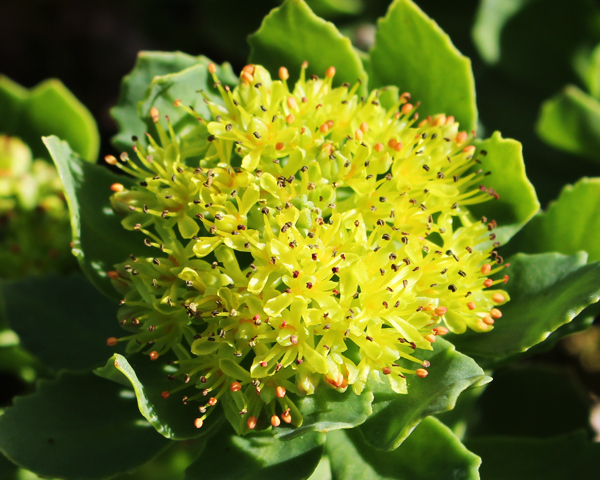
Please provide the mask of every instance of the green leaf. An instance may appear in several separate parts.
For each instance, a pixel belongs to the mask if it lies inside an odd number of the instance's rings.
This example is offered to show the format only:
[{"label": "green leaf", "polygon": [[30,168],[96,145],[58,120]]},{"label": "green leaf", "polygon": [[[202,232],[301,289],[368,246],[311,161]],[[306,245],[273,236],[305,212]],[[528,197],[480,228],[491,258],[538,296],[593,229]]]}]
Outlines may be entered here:
[{"label": "green leaf", "polygon": [[[212,77],[207,70],[210,60],[205,57],[199,57],[196,64],[180,72],[154,77],[147,89],[142,99],[137,106],[137,116],[144,120],[146,124],[144,131],[154,132],[154,125],[150,115],[151,108],[156,107],[162,117],[167,116],[175,131],[180,134],[188,128],[195,128],[199,121],[180,108],[173,105],[176,100],[180,100],[184,105],[191,106],[198,115],[203,118],[212,118],[210,111],[204,100],[206,98],[218,104],[224,103]],[[229,64],[226,63],[216,69],[216,75],[222,83],[234,87],[238,81]]]},{"label": "green leaf", "polygon": [[270,431],[248,435],[243,437],[230,433],[230,429],[224,429],[209,442],[206,448],[191,466],[186,470],[186,480],[206,479],[215,480],[279,480],[283,478],[287,480],[303,480],[309,477],[318,465],[322,455],[325,435],[321,433],[309,433],[289,441],[283,442],[274,437]]},{"label": "green leaf", "polygon": [[307,71],[309,75],[314,74],[322,77],[329,66],[335,66],[334,86],[346,82],[353,84],[360,78],[366,86],[367,76],[359,56],[353,48],[349,39],[341,34],[333,24],[318,17],[313,13],[303,0],[286,0],[281,7],[275,9],[265,17],[259,30],[250,36],[248,40],[251,48],[249,62],[263,65],[274,77],[278,79],[278,70],[282,65],[289,69],[291,85],[299,78],[301,63],[308,60],[309,64]]},{"label": "green leaf", "polygon": [[194,57],[181,52],[161,52],[143,51],[138,54],[136,63],[132,71],[123,78],[117,104],[109,112],[118,125],[119,131],[112,139],[113,145],[119,150],[128,150],[132,143],[132,136],[141,137],[146,130],[146,125],[139,117],[137,111],[137,105],[142,100],[151,81],[157,76],[175,73],[195,65],[202,57]]},{"label": "green leaf", "polygon": [[439,337],[434,345],[433,351],[422,353],[423,359],[430,361],[429,375],[424,379],[411,374],[408,379],[408,393],[404,395],[394,393],[387,383],[377,383],[371,380],[369,384],[374,393],[373,414],[360,428],[367,442],[378,449],[389,450],[395,449],[409,436],[411,431],[427,416],[450,410],[453,408],[461,392],[470,387],[481,385],[490,380],[481,369],[472,359],[460,353],[449,343]]},{"label": "green leaf", "polygon": [[600,98],[600,43],[592,50],[591,54],[584,58],[582,62],[582,71],[580,75],[591,95],[597,99]]},{"label": "green leaf", "polygon": [[121,225],[121,220],[115,213],[110,204],[110,186],[115,182],[123,184],[129,189],[133,183],[128,177],[111,173],[108,169],[82,161],[70,148],[68,144],[54,136],[43,139],[56,165],[62,181],[70,213],[73,239],[73,252],[86,276],[107,296],[118,300],[119,296],[111,284],[107,272],[113,270],[115,264],[122,262],[132,254],[143,257],[144,249],[143,238],[135,232],[125,230]]},{"label": "green leaf", "polygon": [[531,95],[548,95],[575,78],[577,57],[590,51],[600,40],[600,12],[596,5],[588,0],[572,0],[568,2],[561,0],[488,0],[480,2],[473,30],[474,42],[484,60],[493,64],[504,75],[534,89]]},{"label": "green leaf", "polygon": [[343,394],[327,385],[322,384],[313,395],[308,395],[304,397],[294,397],[294,401],[303,418],[302,426],[295,428],[283,425],[276,430],[275,435],[282,440],[296,437],[310,431],[327,432],[340,429],[353,428],[365,422],[372,412],[371,404],[374,398],[373,393],[367,388],[358,396],[349,387]]},{"label": "green leaf", "polygon": [[586,434],[580,430],[566,435],[543,439],[518,438],[514,437],[496,437],[476,439],[466,442],[466,446],[471,450],[482,457],[483,462],[481,469],[482,478],[486,480],[564,480],[569,478],[585,480],[590,480],[600,478],[600,444],[589,441]]},{"label": "green leaf", "polygon": [[35,394],[16,398],[13,407],[6,409],[0,419],[0,449],[10,460],[40,476],[70,479],[99,479],[132,469],[151,459],[167,447],[170,443],[154,431],[149,424],[140,419],[135,403],[135,395],[115,384],[88,373],[76,373],[62,372],[54,381],[41,381]]},{"label": "green leaf", "polygon": [[[116,354],[108,360],[105,366],[94,370],[97,375],[124,385],[133,387],[141,413],[159,433],[170,439],[177,440],[183,440],[201,437],[211,432],[221,425],[220,413],[213,413],[204,423],[202,429],[197,429],[194,425],[194,420],[200,416],[197,402],[192,401],[188,404],[184,404],[181,399],[190,391],[185,391],[174,394],[165,399],[160,394],[165,391],[169,391],[179,385],[168,379],[167,375],[177,373],[177,368],[168,364],[169,360],[177,360],[172,354],[166,355],[155,361],[151,361],[147,355],[137,354],[131,356],[127,359],[121,355]],[[199,393],[196,389],[192,393]]]},{"label": "green leaf", "polygon": [[529,221],[538,211],[540,207],[534,188],[526,175],[522,152],[522,144],[512,139],[504,139],[499,132],[495,132],[489,139],[475,141],[478,152],[487,151],[486,156],[478,155],[482,165],[477,166],[486,172],[491,171],[491,175],[485,177],[485,186],[494,189],[500,196],[499,200],[493,199],[487,202],[470,206],[469,210],[477,217],[485,216],[488,218],[496,220],[499,226],[494,232],[501,243],[505,243]]},{"label": "green leaf", "polygon": [[415,480],[446,479],[479,480],[478,469],[482,459],[467,450],[448,428],[435,418],[429,417],[419,424],[402,445],[393,452],[385,452],[374,448],[365,442],[357,430],[331,432],[327,438],[326,449],[330,459],[334,480],[360,480],[364,479],[375,480]]},{"label": "green leaf", "polygon": [[19,468],[13,463],[8,460],[4,455],[0,454],[0,480],[12,480],[16,479],[16,475]]},{"label": "green leaf", "polygon": [[362,0],[306,0],[306,2],[313,11],[318,15],[324,17],[336,17],[344,15],[358,15],[365,9],[365,5]]},{"label": "green leaf", "polygon": [[477,127],[477,113],[474,81],[470,60],[456,49],[449,38],[433,20],[428,17],[410,0],[395,0],[389,8],[387,15],[379,20],[374,47],[371,51],[369,74],[371,88],[393,85],[411,93],[413,100],[422,102],[419,111],[422,117],[442,113],[454,116],[460,123],[463,129],[469,131]]},{"label": "green leaf", "polygon": [[[590,403],[583,388],[567,369],[552,369],[535,366],[522,366],[524,367],[500,369],[494,373],[494,381],[489,384],[472,409],[476,411],[477,420],[471,424],[468,433],[470,438],[485,436],[547,437],[564,434],[579,429],[587,429],[591,438],[590,415]],[[540,401],[540,399],[551,399],[551,401]]]},{"label": "green leaf", "polygon": [[53,79],[41,83],[31,90],[25,89],[4,76],[0,76],[0,110],[2,114],[0,121],[0,132],[20,137],[31,149],[35,157],[49,158],[48,153],[42,142],[41,136],[56,135],[68,141],[76,152],[88,161],[95,162],[97,157],[100,139],[96,124],[91,114],[59,80]]},{"label": "green leaf", "polygon": [[495,327],[491,332],[483,333],[468,332],[450,338],[459,350],[468,355],[489,358],[498,361],[515,354],[524,352],[543,341],[560,326],[569,322],[587,306],[600,300],[600,262],[586,265],[587,254],[583,253],[567,256],[555,253],[532,255],[519,254],[508,260],[511,266],[506,272],[510,274],[510,279],[505,288],[512,300],[502,307],[502,317],[496,321]]},{"label": "green leaf", "polygon": [[117,318],[117,304],[103,297],[80,273],[66,277],[54,274],[41,277],[28,277],[22,280],[3,284],[1,287],[6,316],[14,331],[18,334],[22,346],[35,355],[46,366],[56,369],[66,368],[76,370],[86,369],[105,362],[111,351],[106,345],[106,339],[119,333]]},{"label": "green leaf", "polygon": [[545,102],[542,106],[536,128],[540,137],[551,146],[574,154],[583,156],[595,161],[600,161],[600,102],[573,85],[568,85],[564,90]]}]

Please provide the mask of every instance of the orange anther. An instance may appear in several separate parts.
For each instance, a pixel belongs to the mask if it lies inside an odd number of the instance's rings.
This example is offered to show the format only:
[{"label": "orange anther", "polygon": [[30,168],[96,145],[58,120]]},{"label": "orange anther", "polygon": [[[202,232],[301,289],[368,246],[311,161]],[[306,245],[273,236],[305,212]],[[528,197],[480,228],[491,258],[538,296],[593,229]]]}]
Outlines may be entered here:
[{"label": "orange anther", "polygon": [[415,371],[416,375],[421,378],[425,378],[428,374],[428,371],[424,369],[420,368]]},{"label": "orange anther", "polygon": [[405,115],[409,114],[413,109],[413,105],[409,103],[407,103],[403,105],[401,109],[401,113]]},{"label": "orange anther", "polygon": [[391,374],[392,370],[391,367],[383,367],[382,369],[382,373],[385,375],[387,375]]},{"label": "orange anther", "polygon": [[491,269],[491,265],[489,264],[484,264],[481,268],[481,273],[484,275],[486,275],[490,273]]},{"label": "orange anther", "polygon": [[459,144],[463,143],[467,138],[467,132],[463,131],[459,133],[458,133],[455,139],[456,143]]},{"label": "orange anther", "polygon": [[388,145],[390,148],[394,148],[394,146],[395,146],[397,142],[396,139],[393,138],[388,141]]},{"label": "orange anther", "polygon": [[150,110],[150,116],[152,120],[154,123],[158,123],[160,118],[159,112],[157,108],[156,107],[152,107]]},{"label": "orange anther", "polygon": [[118,183],[113,183],[110,187],[111,190],[115,192],[121,192],[124,190],[124,186],[122,184]]},{"label": "orange anther", "polygon": [[212,406],[216,405],[218,401],[217,398],[213,397],[211,397],[208,401],[208,405]]},{"label": "orange anther", "polygon": [[334,124],[334,121],[332,120],[328,120],[326,123],[329,129],[333,128]]},{"label": "orange anther", "polygon": [[473,310],[477,307],[476,306],[475,302],[471,301],[467,303],[467,306],[469,310]]},{"label": "orange anther", "polygon": [[292,419],[290,412],[290,411],[289,407],[286,411],[281,414],[281,419],[288,424],[291,423]]},{"label": "orange anther", "polygon": [[446,327],[440,326],[438,327],[437,327],[432,330],[436,335],[440,335],[441,336],[446,335],[449,331]]},{"label": "orange anther", "polygon": [[493,282],[493,280],[488,278],[483,283],[484,287],[488,288],[488,287],[492,286]]},{"label": "orange anther", "polygon": [[503,279],[503,283],[507,284],[506,283],[508,282],[509,278],[509,276],[508,275],[504,275]]},{"label": "orange anther", "polygon": [[424,339],[431,343],[434,343],[436,341],[436,337],[435,334],[431,333],[424,336]]},{"label": "orange anther", "polygon": [[161,393],[161,397],[164,399],[165,399],[169,398],[170,394],[170,392],[168,391],[164,391]]},{"label": "orange anther", "polygon": [[119,276],[118,272],[114,271],[109,271],[108,273],[107,271],[107,276],[110,278],[115,280],[119,278]]},{"label": "orange anther", "polygon": [[[418,127],[421,128],[425,126],[429,121],[429,119],[427,118],[425,119],[423,119],[420,123],[419,121]],[[417,135],[418,138],[421,135]]]},{"label": "orange anther", "polygon": [[176,99],[174,102],[174,106],[176,107],[180,107],[182,105],[182,101],[180,99]]},{"label": "orange anther", "polygon": [[255,69],[254,65],[250,64],[247,65],[242,68],[242,72],[246,72],[252,75],[254,73]]},{"label": "orange anther", "polygon": [[275,147],[276,149],[276,150],[280,151],[284,149],[285,145],[284,143],[280,142],[278,142]]},{"label": "orange anther", "polygon": [[194,422],[195,427],[199,429],[200,428],[203,426],[203,419],[201,418],[196,418]]},{"label": "orange anther", "polygon": [[496,303],[503,303],[505,300],[505,296],[500,293],[494,293],[492,296],[492,300]]},{"label": "orange anther", "polygon": [[362,141],[363,139],[363,131],[359,129],[358,128],[355,132],[354,136],[357,141]]},{"label": "orange anther", "polygon": [[104,158],[105,162],[111,165],[115,165],[117,164],[117,160],[115,156],[111,155],[106,155]]},{"label": "orange anther", "polygon": [[278,386],[276,389],[276,394],[278,398],[284,398],[286,395],[286,389],[282,386]]},{"label": "orange anther", "polygon": [[264,361],[262,361],[261,363],[260,361],[260,366],[264,368],[268,366],[268,362]]},{"label": "orange anther", "polygon": [[254,79],[252,74],[248,73],[247,71],[243,71],[241,75],[241,78],[243,82],[248,83],[252,83]]},{"label": "orange anther", "polygon": [[282,66],[282,67],[279,68],[279,77],[282,81],[286,81],[289,77],[289,73],[287,69],[287,68]]},{"label": "orange anther", "polygon": [[252,416],[248,418],[247,423],[248,428],[252,430],[253,429],[256,427],[257,423],[257,418],[253,416]]},{"label": "orange anther", "polygon": [[309,63],[308,61],[303,61],[302,65],[301,63],[301,68],[304,69],[306,69],[308,67]]},{"label": "orange anther", "polygon": [[402,142],[396,142],[393,148],[394,150],[398,152],[402,149],[403,145]]},{"label": "orange anther", "polygon": [[463,152],[467,154],[472,154],[474,151],[475,153],[476,148],[474,145],[470,145],[463,148]]},{"label": "orange anther", "polygon": [[111,337],[107,339],[107,346],[112,346],[110,347],[117,345],[118,341],[119,340],[115,337]]},{"label": "orange anther", "polygon": [[434,311],[435,315],[439,317],[443,316],[447,312],[447,308],[443,306],[438,306]]},{"label": "orange anther", "polygon": [[236,392],[240,391],[242,387],[240,383],[236,381],[235,381],[231,383],[230,389],[232,392]]},{"label": "orange anther", "polygon": [[295,118],[293,114],[289,114],[286,118],[286,122],[289,124],[293,123],[295,120]]},{"label": "orange anther", "polygon": [[290,96],[287,100],[288,107],[295,110],[298,109],[298,105],[296,100],[294,97]]},{"label": "orange anther", "polygon": [[326,70],[325,77],[329,78],[333,78],[335,75],[336,71],[335,67],[331,66]]},{"label": "orange anther", "polygon": [[492,317],[497,319],[502,317],[502,313],[499,309],[493,308],[492,310],[491,308],[490,314]]},{"label": "orange anther", "polygon": [[491,318],[491,316],[486,316],[482,318],[482,322],[487,325],[493,325],[494,323],[494,319]]},{"label": "orange anther", "polygon": [[273,427],[277,427],[281,424],[281,420],[280,419],[277,415],[273,415],[270,420]]},{"label": "orange anther", "polygon": [[383,144],[378,142],[379,143],[376,143],[374,147],[375,151],[379,153],[380,152],[384,150],[384,146]]},{"label": "orange anther", "polygon": [[150,360],[152,360],[153,361],[158,359],[159,357],[159,353],[157,351],[153,351],[149,353]]},{"label": "orange anther", "polygon": [[212,74],[216,73],[216,64],[212,63],[209,63],[208,66],[208,70],[210,74]]},{"label": "orange anther", "polygon": [[455,121],[455,118],[453,116],[448,116],[445,122],[445,125],[450,126],[448,125],[452,125]]},{"label": "orange anther", "polygon": [[320,132],[326,134],[328,132],[329,128],[327,124],[325,123],[319,127]]},{"label": "orange anther", "polygon": [[368,123],[364,122],[359,127],[362,132],[366,133],[369,129]]}]

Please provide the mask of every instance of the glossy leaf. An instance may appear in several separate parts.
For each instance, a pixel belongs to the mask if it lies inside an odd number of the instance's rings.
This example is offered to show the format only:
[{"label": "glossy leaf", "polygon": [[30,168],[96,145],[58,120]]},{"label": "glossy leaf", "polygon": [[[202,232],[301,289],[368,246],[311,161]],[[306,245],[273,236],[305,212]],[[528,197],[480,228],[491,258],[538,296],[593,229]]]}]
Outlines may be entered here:
[{"label": "glossy leaf", "polygon": [[477,156],[481,163],[478,167],[487,172],[493,172],[482,181],[486,187],[494,189],[500,196],[499,200],[492,199],[484,203],[470,206],[470,209],[476,217],[486,216],[488,218],[496,220],[499,226],[494,232],[501,243],[505,243],[529,221],[538,211],[540,206],[533,186],[526,176],[521,144],[513,139],[504,139],[499,132],[495,132],[489,139],[474,142],[480,152],[484,151],[488,154]]},{"label": "glossy leaf", "polygon": [[178,368],[168,365],[168,360],[176,360],[172,354],[160,357],[157,361],[151,361],[147,355],[137,354],[126,358],[116,353],[104,366],[93,371],[99,376],[134,388],[140,412],[159,433],[170,439],[177,440],[183,440],[197,438],[207,434],[221,425],[220,412],[214,412],[206,419],[202,428],[198,430],[194,425],[194,420],[200,416],[198,409],[199,403],[191,400],[188,405],[182,402],[183,396],[200,393],[191,385],[185,390],[171,395],[166,399],[161,396],[162,392],[171,390],[181,384],[168,379],[167,375],[176,373]]},{"label": "glossy leaf", "polygon": [[112,139],[113,145],[119,150],[123,151],[129,149],[132,143],[132,136],[141,137],[146,130],[146,125],[143,120],[138,117],[137,105],[143,98],[149,85],[155,77],[181,71],[194,65],[203,57],[194,57],[181,52],[161,52],[143,51],[138,54],[136,63],[132,71],[122,79],[118,103],[111,109],[110,113],[118,125],[119,131]]},{"label": "glossy leaf", "polygon": [[[472,409],[476,411],[476,420],[471,425],[468,431],[470,438],[485,436],[547,437],[568,433],[578,429],[586,429],[592,434],[589,422],[591,405],[582,386],[567,369],[553,369],[536,366],[523,366],[516,368],[508,368],[500,369],[494,373],[494,381],[489,384]],[[551,401],[540,401],[540,399],[551,399]]]},{"label": "glossy leaf", "polygon": [[[195,116],[191,116],[182,109],[173,105],[176,100],[180,100],[182,104],[192,107],[197,114],[204,119],[211,118],[210,110],[205,102],[205,98],[218,104],[223,104],[222,99],[212,77],[207,70],[210,60],[205,57],[199,57],[194,65],[179,72],[155,77],[149,84],[143,97],[137,105],[137,115],[147,123],[144,131],[154,133],[154,127],[150,112],[151,108],[156,107],[162,117],[168,116],[170,122],[176,132],[180,134],[188,128],[195,128],[198,122]],[[237,78],[233,73],[229,64],[224,64],[216,69],[216,75],[222,83],[233,86],[237,83]]]},{"label": "glossy leaf", "polygon": [[75,151],[85,159],[92,162],[96,162],[99,146],[99,134],[94,120],[91,114],[59,80],[54,79],[45,81],[30,90],[25,89],[6,77],[0,75],[0,110],[2,114],[0,121],[0,132],[20,137],[32,150],[34,157],[40,157],[49,158],[48,152],[42,143],[41,136],[56,135],[67,140]]},{"label": "glossy leaf", "polygon": [[585,480],[591,480],[600,478],[600,444],[589,441],[586,434],[580,430],[565,435],[542,439],[537,439],[510,437],[494,437],[477,439],[466,442],[466,446],[472,451],[481,456],[483,461],[481,469],[482,478],[486,480],[562,480],[570,478]]},{"label": "glossy leaf", "polygon": [[370,54],[369,70],[370,88],[394,85],[411,93],[413,102],[422,101],[419,111],[421,117],[442,113],[453,116],[460,122],[462,129],[469,131],[477,127],[477,110],[475,102],[475,85],[470,60],[456,49],[449,38],[433,20],[428,17],[410,0],[395,0],[389,8],[387,15],[378,22],[375,45]]},{"label": "glossy leaf", "polygon": [[553,147],[600,162],[600,102],[574,85],[570,85],[543,104],[536,127],[538,133],[543,140]]},{"label": "glossy leaf", "polygon": [[303,480],[309,477],[318,465],[322,455],[325,435],[321,433],[309,433],[289,441],[284,442],[274,437],[270,431],[242,436],[235,435],[230,429],[224,428],[218,435],[209,442],[206,448],[191,466],[186,470],[186,480],[279,480],[283,478],[287,480]]},{"label": "glossy leaf", "polygon": [[466,354],[489,358],[498,361],[515,354],[523,352],[545,340],[550,334],[564,324],[568,323],[586,307],[600,300],[600,262],[586,265],[587,254],[583,253],[567,256],[555,253],[532,255],[519,254],[509,259],[510,268],[502,272],[510,274],[510,281],[504,286],[512,300],[500,308],[504,316],[496,321],[495,327],[491,332],[483,333],[468,332],[464,334],[453,336],[452,339],[458,350]]},{"label": "glossy leaf", "polygon": [[62,276],[53,274],[42,277],[28,277],[22,280],[6,283],[1,286],[6,316],[13,330],[18,334],[22,346],[32,353],[46,366],[56,369],[66,368],[74,370],[82,370],[104,363],[109,355],[113,353],[106,345],[106,339],[120,332],[117,321],[117,303],[104,297],[80,274]]},{"label": "glossy leaf", "polygon": [[60,174],[70,212],[73,241],[73,253],[77,258],[84,273],[104,294],[118,300],[119,296],[112,286],[107,272],[114,269],[114,265],[127,259],[130,255],[143,256],[144,251],[143,237],[138,233],[126,230],[121,226],[120,219],[113,210],[109,200],[111,193],[110,186],[114,183],[120,183],[129,188],[133,185],[128,177],[111,173],[108,169],[82,161],[65,142],[53,136],[44,138],[44,142],[50,152]]},{"label": "glossy leaf", "polygon": [[260,29],[248,38],[251,49],[249,62],[263,65],[277,79],[279,67],[284,66],[289,70],[290,76],[289,84],[291,85],[299,78],[300,66],[305,61],[309,62],[307,73],[322,77],[330,66],[335,66],[334,86],[346,82],[353,84],[360,78],[366,86],[367,76],[359,56],[352,46],[350,40],[342,35],[333,24],[318,17],[313,13],[303,0],[286,0],[281,7],[275,9],[264,19]]},{"label": "glossy leaf", "polygon": [[371,380],[369,384],[374,393],[373,415],[359,427],[367,442],[378,449],[391,450],[396,448],[409,436],[411,431],[427,416],[450,410],[454,407],[458,397],[465,389],[486,383],[489,379],[478,365],[471,359],[456,351],[451,344],[438,337],[433,350],[422,353],[423,360],[428,360],[431,364],[428,370],[430,374],[425,378],[420,378],[413,374],[408,377],[408,393],[404,395],[394,393],[387,383],[377,383]]},{"label": "glossy leaf", "polygon": [[41,381],[35,394],[23,397],[17,397],[13,407],[6,409],[0,419],[0,449],[9,459],[40,476],[70,479],[99,479],[132,469],[150,460],[169,445],[168,441],[156,433],[150,425],[141,419],[137,410],[133,393],[90,373],[74,373],[62,372],[54,381]]},{"label": "glossy leaf", "polygon": [[360,480],[364,479],[375,480],[415,480],[446,479],[479,480],[478,469],[482,459],[467,450],[450,430],[438,420],[433,417],[429,417],[419,424],[402,445],[393,452],[377,450],[365,442],[357,430],[331,432],[327,438],[326,449],[329,456],[334,480]]},{"label": "glossy leaf", "polygon": [[600,203],[600,178],[583,178],[574,185],[569,185],[564,188],[557,200],[551,203],[547,211],[533,218],[530,222],[508,247],[512,251],[516,250],[526,253],[558,252],[565,254],[573,254],[585,250],[588,254],[588,261],[592,262],[600,260],[600,243],[595,240],[600,234],[600,218],[597,214]]},{"label": "glossy leaf", "polygon": [[321,384],[315,394],[302,397],[294,397],[294,401],[303,418],[303,422],[300,427],[282,426],[275,431],[275,435],[279,438],[284,439],[294,438],[307,432],[312,431],[327,432],[340,429],[353,428],[363,423],[372,413],[373,394],[368,388],[363,391],[361,395],[356,395],[350,387],[342,394],[327,385]]}]

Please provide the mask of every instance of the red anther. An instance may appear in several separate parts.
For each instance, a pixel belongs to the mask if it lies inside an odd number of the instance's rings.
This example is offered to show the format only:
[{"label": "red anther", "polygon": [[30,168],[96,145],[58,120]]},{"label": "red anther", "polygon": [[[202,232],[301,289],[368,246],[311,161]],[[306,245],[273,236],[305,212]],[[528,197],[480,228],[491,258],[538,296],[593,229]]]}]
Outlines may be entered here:
[{"label": "red anther", "polygon": [[218,401],[217,398],[213,397],[211,397],[208,401],[208,405],[212,406],[216,405]]},{"label": "red anther", "polygon": [[291,423],[292,419],[290,412],[290,410],[289,408],[281,414],[281,419],[286,423]]},{"label": "red anther", "polygon": [[506,283],[508,282],[509,278],[509,276],[508,275],[504,275],[503,279],[503,283],[507,284]]},{"label": "red anther", "polygon": [[262,361],[261,363],[260,361],[260,366],[263,367],[263,368],[268,366],[268,362],[264,361]]},{"label": "red anther", "polygon": [[384,367],[382,368],[382,372],[384,375],[388,375],[391,374],[392,369],[390,368],[392,367]]},{"label": "red anther", "polygon": [[161,393],[161,397],[165,399],[169,398],[170,394],[170,392],[168,391],[164,391]]},{"label": "red anther", "polygon": [[110,347],[117,345],[118,341],[119,340],[115,337],[111,337],[107,339],[107,346],[112,346]]},{"label": "red anther", "polygon": [[248,428],[252,430],[253,429],[256,427],[257,423],[257,418],[253,416],[252,416],[248,418],[247,423]]},{"label": "red anther", "polygon": [[150,360],[152,360],[153,361],[158,359],[159,357],[159,353],[157,351],[153,351],[149,353]]},{"label": "red anther", "polygon": [[240,383],[236,381],[233,381],[230,386],[230,390],[233,392],[237,392],[241,390],[242,387]]}]

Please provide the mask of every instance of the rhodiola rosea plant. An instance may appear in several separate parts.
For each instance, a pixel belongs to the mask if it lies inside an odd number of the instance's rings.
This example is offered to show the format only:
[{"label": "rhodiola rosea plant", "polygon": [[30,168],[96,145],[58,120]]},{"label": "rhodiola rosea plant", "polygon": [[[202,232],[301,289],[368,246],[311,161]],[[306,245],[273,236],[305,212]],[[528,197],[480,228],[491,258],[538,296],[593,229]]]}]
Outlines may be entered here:
[{"label": "rhodiola rosea plant", "polygon": [[[589,324],[589,311],[581,311],[599,300],[600,264],[588,263],[585,251],[568,255],[545,252],[504,257],[502,246],[524,227],[524,235],[565,235],[552,221],[561,201],[526,227],[539,208],[534,189],[526,178],[520,144],[497,133],[479,140],[473,78],[469,61],[456,50],[446,35],[409,0],[396,0],[378,26],[375,46],[368,55],[356,52],[334,26],[316,17],[302,0],[289,0],[266,17],[260,29],[250,37],[251,55],[247,66],[235,75],[229,65],[180,53],[141,53],[134,70],[123,82],[120,100],[112,113],[120,128],[113,142],[120,153],[103,157],[108,166],[85,163],[59,137],[44,137],[60,174],[71,215],[73,251],[91,284],[78,277],[42,277],[4,286],[6,314],[17,334],[27,329],[33,351],[59,372],[30,395],[16,399],[0,418],[0,448],[9,460],[44,478],[104,478],[139,468],[170,448],[190,456],[184,478],[400,478],[479,478],[479,466],[493,465],[488,478],[505,478],[502,467],[520,473],[537,468],[539,458],[553,454],[552,471],[590,479],[599,468],[588,431],[571,431],[569,422],[537,432],[528,424],[516,426],[515,436],[553,435],[549,439],[497,437],[493,427],[511,415],[501,407],[505,392],[488,387],[494,368],[520,359]],[[529,408],[531,385],[559,384],[564,378],[534,369],[514,373],[501,384]],[[154,462],[169,479],[186,460],[166,453]],[[33,318],[45,325],[31,329]]]}]

